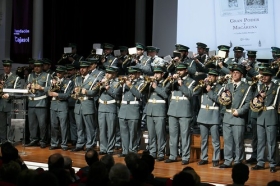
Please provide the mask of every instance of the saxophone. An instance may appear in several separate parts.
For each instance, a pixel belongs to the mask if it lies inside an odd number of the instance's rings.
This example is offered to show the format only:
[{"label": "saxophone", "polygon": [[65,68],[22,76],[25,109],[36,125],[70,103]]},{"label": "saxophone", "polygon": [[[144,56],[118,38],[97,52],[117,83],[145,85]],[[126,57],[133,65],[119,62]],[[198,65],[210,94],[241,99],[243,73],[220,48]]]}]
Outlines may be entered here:
[{"label": "saxophone", "polygon": [[31,84],[30,85],[29,89],[28,90],[29,93],[35,94],[36,93],[36,89],[35,88],[38,83],[37,79],[33,79]]},{"label": "saxophone", "polygon": [[56,81],[53,83],[52,84],[49,91],[51,92],[55,92],[60,90],[60,87],[61,83],[58,77],[56,76],[54,76],[53,79],[54,80]]},{"label": "saxophone", "polygon": [[76,86],[78,87],[74,87],[78,90],[74,92],[76,93],[71,94],[71,97],[74,99],[78,99],[81,95],[82,88],[80,86]]}]

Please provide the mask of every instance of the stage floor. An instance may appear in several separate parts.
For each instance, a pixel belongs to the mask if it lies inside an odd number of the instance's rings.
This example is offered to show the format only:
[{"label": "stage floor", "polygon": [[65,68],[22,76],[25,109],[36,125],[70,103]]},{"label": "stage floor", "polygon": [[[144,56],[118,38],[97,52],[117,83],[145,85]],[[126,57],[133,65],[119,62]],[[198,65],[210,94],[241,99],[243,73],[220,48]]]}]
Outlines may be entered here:
[{"label": "stage floor", "polygon": [[[21,144],[17,144],[16,147],[20,153],[24,152],[26,154],[21,156],[25,162],[26,161],[29,163],[27,164],[31,169],[31,163],[35,162],[44,163],[32,166],[32,168],[44,166],[47,168],[46,164],[50,155],[54,153],[60,153],[64,156],[69,156],[73,161],[73,167],[76,167],[77,169],[86,165],[85,158],[84,160],[85,151],[76,152],[64,151],[60,149],[52,150],[47,149],[49,148],[42,149],[39,147],[27,147],[23,148]],[[214,183],[219,185],[228,184],[232,183],[231,174],[232,168],[222,169],[213,167],[211,162],[207,165],[198,166],[196,161],[188,165],[187,166],[193,167],[200,176],[202,182]],[[250,171],[249,179],[246,183],[246,185],[267,185],[268,181],[276,180],[280,181],[280,167],[277,167],[277,173],[270,173],[268,164],[267,162],[265,170],[253,171],[250,167],[253,165],[249,165]],[[174,175],[183,169],[186,166],[182,165],[180,160],[178,162],[167,164],[163,162],[155,162],[155,168],[153,174],[157,177],[171,178]],[[117,150],[113,156],[116,163],[124,163],[124,158],[117,157],[118,152]],[[141,154],[141,151],[138,152]]]}]

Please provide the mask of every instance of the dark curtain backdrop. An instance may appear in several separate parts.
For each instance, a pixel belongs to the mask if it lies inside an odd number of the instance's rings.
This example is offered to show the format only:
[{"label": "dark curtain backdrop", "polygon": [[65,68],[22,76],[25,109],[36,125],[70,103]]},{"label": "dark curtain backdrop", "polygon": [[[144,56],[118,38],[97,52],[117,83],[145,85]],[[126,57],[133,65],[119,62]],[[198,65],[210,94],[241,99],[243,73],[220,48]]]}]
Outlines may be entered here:
[{"label": "dark curtain backdrop", "polygon": [[[44,45],[43,56],[52,60],[54,65],[59,60],[63,53],[63,48],[69,45],[67,43],[76,43],[78,51],[77,53],[85,57],[89,56],[93,43],[102,43],[106,42],[114,44],[116,50],[118,46],[123,45],[130,47],[135,47],[135,21],[135,0],[112,0],[102,1],[92,0],[88,1],[82,0],[48,0],[44,2],[44,22],[43,26],[44,28],[43,39]],[[146,45],[151,45],[152,41],[152,22],[153,0],[146,0]]]}]

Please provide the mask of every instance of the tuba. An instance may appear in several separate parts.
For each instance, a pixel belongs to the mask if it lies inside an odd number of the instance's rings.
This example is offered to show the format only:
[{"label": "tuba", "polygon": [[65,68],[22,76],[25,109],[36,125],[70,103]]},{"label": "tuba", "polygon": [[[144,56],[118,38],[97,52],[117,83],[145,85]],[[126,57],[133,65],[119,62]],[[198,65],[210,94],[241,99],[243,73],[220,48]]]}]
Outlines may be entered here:
[{"label": "tuba", "polygon": [[54,75],[53,80],[55,80],[53,84],[53,81],[49,91],[51,92],[55,92],[60,90],[60,87],[61,83],[58,77],[56,75],[55,77]]},{"label": "tuba", "polygon": [[253,98],[250,102],[250,109],[254,112],[258,112],[264,109],[264,101],[265,97],[263,97],[262,98],[261,93],[263,93],[266,91],[264,90],[265,88],[264,86],[263,90],[260,91],[258,95]]},{"label": "tuba", "polygon": [[231,104],[232,100],[232,96],[230,91],[227,89],[223,91],[220,95],[218,99],[219,103],[222,105],[226,106],[230,104]]}]

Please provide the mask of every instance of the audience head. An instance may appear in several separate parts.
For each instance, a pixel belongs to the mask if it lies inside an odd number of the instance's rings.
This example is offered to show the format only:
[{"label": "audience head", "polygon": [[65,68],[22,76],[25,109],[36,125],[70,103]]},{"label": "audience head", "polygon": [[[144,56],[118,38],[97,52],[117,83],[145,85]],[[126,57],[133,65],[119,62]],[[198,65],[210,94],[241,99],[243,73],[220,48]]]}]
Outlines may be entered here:
[{"label": "audience head", "polygon": [[99,161],[95,162],[90,166],[90,169],[87,178],[87,186],[96,185],[107,185],[109,180],[107,168],[106,168],[105,164]]},{"label": "audience head", "polygon": [[192,175],[189,173],[182,171],[174,175],[172,183],[172,186],[187,186],[185,185],[191,186],[195,186],[195,184],[196,186],[195,181]]},{"label": "audience head", "polygon": [[37,174],[38,176],[38,172],[36,170],[26,169],[22,171],[21,171],[17,178],[17,184],[15,185],[20,186],[25,186],[30,184],[28,183],[32,182],[30,181],[34,179]]},{"label": "audience head", "polygon": [[71,169],[72,167],[72,159],[68,156],[63,156],[64,162],[64,169]]},{"label": "audience head", "polygon": [[146,155],[142,155],[141,159],[147,163],[148,167],[148,171],[151,173],[152,173],[154,169],[155,161],[153,157],[154,156],[152,156],[148,154],[144,154]]},{"label": "audience head", "polygon": [[130,170],[132,177],[132,179],[138,182],[138,183],[142,183],[146,181],[147,181],[147,179],[151,173],[150,174],[149,166],[145,161],[141,159],[137,159],[134,168]]},{"label": "audience head", "polygon": [[268,186],[280,186],[280,182],[276,180],[272,180],[274,181],[270,181],[267,185]]},{"label": "audience head", "polygon": [[0,169],[0,175],[2,180],[6,182],[13,183],[15,184],[16,182],[16,180],[18,176],[21,171],[21,168],[19,164],[17,163],[19,162],[14,161],[10,161],[10,162],[3,164],[1,168]]},{"label": "audience head", "polygon": [[97,151],[93,149],[91,149],[85,153],[85,161],[87,162],[88,166],[90,166],[95,162],[99,161],[99,157]]},{"label": "audience head", "polygon": [[102,157],[101,156],[100,162],[104,163],[109,173],[110,171],[110,170],[115,163],[114,159],[112,155],[107,154],[105,155]]},{"label": "audience head", "polygon": [[242,163],[238,163],[234,165],[232,169],[232,179],[235,184],[245,184],[245,183],[249,178],[249,170],[248,166]]},{"label": "audience head", "polygon": [[110,170],[109,175],[109,179],[112,186],[119,186],[124,185],[130,181],[130,172],[126,165],[125,165],[121,163],[116,163]]},{"label": "audience head", "polygon": [[201,185],[201,181],[200,177],[195,171],[192,167],[186,166],[188,167],[183,168],[183,170],[181,171],[186,172],[192,175],[194,179],[196,186],[197,186]]},{"label": "audience head", "polygon": [[13,143],[7,142],[6,142],[1,145],[1,150],[3,163],[7,163],[11,161],[16,161],[19,157],[18,150],[11,144]]},{"label": "audience head", "polygon": [[137,153],[133,152],[129,152],[124,159],[125,161],[125,163],[129,170],[132,171],[133,168],[134,170],[136,163],[136,161],[141,158],[139,156]]},{"label": "audience head", "polygon": [[41,186],[60,186],[57,178],[54,174],[48,171],[46,171],[40,174],[35,175],[35,176],[31,181],[29,185],[30,186],[36,186],[40,185]]},{"label": "audience head", "polygon": [[48,167],[49,171],[61,169],[64,169],[64,160],[63,156],[59,153],[55,153],[55,154],[50,155],[48,159]]}]

